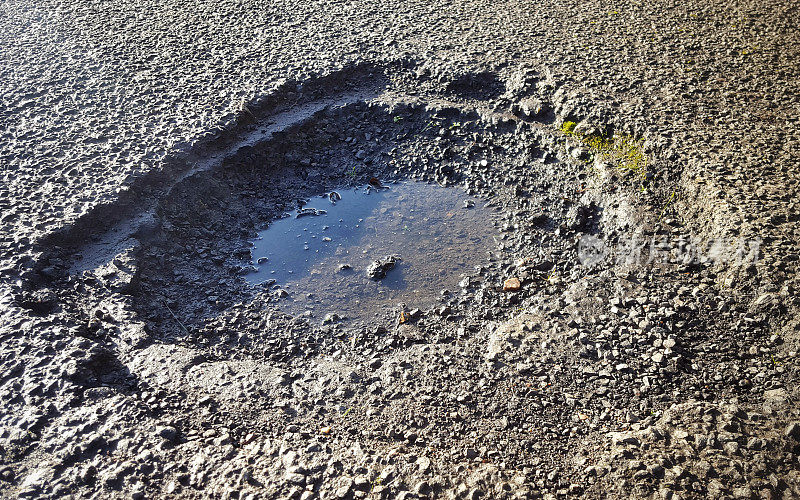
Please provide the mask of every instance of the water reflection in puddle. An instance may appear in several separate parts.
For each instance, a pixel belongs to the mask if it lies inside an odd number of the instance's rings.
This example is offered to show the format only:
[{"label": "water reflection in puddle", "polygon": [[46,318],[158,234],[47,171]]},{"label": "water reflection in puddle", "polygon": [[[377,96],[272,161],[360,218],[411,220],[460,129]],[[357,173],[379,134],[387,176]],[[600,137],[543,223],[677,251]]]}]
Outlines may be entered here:
[{"label": "water reflection in puddle", "polygon": [[[392,184],[386,189],[376,189],[371,186],[337,191],[311,199],[302,210],[275,221],[253,242],[252,257],[256,270],[246,276],[253,285],[273,279],[290,294],[280,304],[280,308],[292,314],[308,313],[317,316],[333,313],[350,318],[368,319],[387,307],[395,307],[400,301],[411,307],[425,308],[434,305],[442,290],[456,288],[461,275],[486,259],[486,252],[494,248],[496,234],[489,210],[457,189],[416,182]],[[366,270],[372,262],[392,254],[401,260],[380,280],[369,279]]]}]

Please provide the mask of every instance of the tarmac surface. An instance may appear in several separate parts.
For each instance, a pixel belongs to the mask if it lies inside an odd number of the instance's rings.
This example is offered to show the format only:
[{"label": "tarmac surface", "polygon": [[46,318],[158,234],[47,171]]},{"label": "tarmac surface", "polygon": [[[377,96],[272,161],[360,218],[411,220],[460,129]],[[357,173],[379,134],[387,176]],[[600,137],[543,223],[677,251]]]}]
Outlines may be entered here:
[{"label": "tarmac surface", "polygon": [[[800,224],[800,5],[796,2],[677,2],[361,1],[63,2],[11,0],[0,3],[0,399],[0,495],[19,496],[296,498],[613,496],[776,498],[800,497],[800,416],[796,407]],[[354,326],[312,326],[277,314],[271,295],[253,299],[227,271],[181,269],[179,255],[209,247],[206,231],[225,242],[213,257],[228,260],[243,238],[289,203],[277,186],[299,199],[313,194],[309,187],[333,188],[356,159],[388,177],[416,177],[445,184],[452,178],[496,205],[508,224],[507,252],[469,280],[494,280],[494,288],[466,285],[463,298],[390,327],[394,342],[369,325],[369,347],[357,346]],[[718,259],[687,267],[679,258],[668,271],[600,265],[586,287],[574,261],[581,234],[622,235],[636,227],[645,235],[680,235],[758,256],[756,260]],[[603,149],[590,141],[615,135],[640,145],[616,151],[647,156],[642,182],[600,174]],[[252,155],[303,171],[303,182],[276,180],[271,197],[248,202]],[[527,275],[518,302],[497,287],[512,275]],[[422,167],[418,157],[453,159],[456,173]],[[527,194],[540,192],[551,224],[539,224]],[[524,383],[560,388],[552,398],[517,393]],[[534,158],[551,167],[532,174],[516,168]],[[536,236],[535,264],[516,264]],[[245,228],[231,225],[259,209],[266,215]],[[291,343],[305,334],[317,340],[314,348]],[[475,158],[488,158],[495,171],[482,173]],[[315,172],[333,157],[330,174]],[[454,396],[453,408],[433,403]],[[333,405],[344,418],[330,423]],[[602,206],[602,223],[591,213]]]}]

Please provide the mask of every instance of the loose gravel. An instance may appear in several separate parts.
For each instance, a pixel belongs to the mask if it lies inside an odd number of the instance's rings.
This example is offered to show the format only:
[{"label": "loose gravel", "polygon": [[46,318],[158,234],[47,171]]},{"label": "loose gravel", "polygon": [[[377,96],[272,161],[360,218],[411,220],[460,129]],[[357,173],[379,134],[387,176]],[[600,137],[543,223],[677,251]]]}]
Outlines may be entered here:
[{"label": "loose gravel", "polygon": [[[800,496],[800,413],[797,408],[798,127],[798,9],[790,3],[656,3],[474,2],[436,3],[248,2],[5,2],[0,7],[1,176],[0,259],[0,493],[5,496],[297,498],[535,498],[539,497],[790,498]],[[285,314],[281,284],[248,285],[249,241],[264,226],[303,199],[345,185],[367,185],[372,181],[416,180],[459,189],[497,216],[495,249],[430,308],[387,307],[368,321],[345,321],[335,310],[321,317]]]}]

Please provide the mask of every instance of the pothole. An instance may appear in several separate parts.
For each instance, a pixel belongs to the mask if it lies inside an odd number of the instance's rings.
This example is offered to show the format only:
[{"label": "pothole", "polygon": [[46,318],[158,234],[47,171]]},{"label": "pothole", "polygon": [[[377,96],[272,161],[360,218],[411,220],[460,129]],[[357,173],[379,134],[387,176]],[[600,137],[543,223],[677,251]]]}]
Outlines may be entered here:
[{"label": "pothole", "polygon": [[[422,329],[426,323],[475,321],[476,325],[508,315],[565,279],[580,279],[575,245],[580,234],[601,232],[606,205],[586,198],[586,168],[566,153],[560,132],[539,124],[446,101],[375,101],[326,108],[303,122],[275,134],[269,141],[253,146],[218,170],[199,173],[175,186],[160,203],[157,216],[161,227],[139,253],[139,285],[135,298],[137,311],[167,338],[188,336],[225,353],[267,353],[272,359],[289,359],[299,350],[335,349],[342,337],[391,341],[383,335],[403,322]],[[393,256],[385,277],[371,280],[366,268]],[[514,279],[520,286],[503,290],[507,279]],[[442,324],[438,329],[449,336],[449,328]],[[366,188],[377,183],[390,189]]]},{"label": "pothole", "polygon": [[289,294],[277,304],[280,309],[295,315],[327,317],[328,321],[353,318],[367,320],[378,315],[376,311],[404,304],[410,309],[425,309],[434,306],[439,298],[457,288],[462,275],[480,265],[493,248],[500,233],[494,228],[490,210],[458,188],[446,188],[423,182],[401,182],[385,185],[373,178],[373,184],[352,188],[337,189],[311,199],[301,208],[271,223],[254,241],[251,272],[245,275],[250,283],[262,286],[276,284]]},{"label": "pothole", "polygon": [[[599,197],[591,182],[624,182],[613,169],[597,163],[590,168],[566,147],[567,137],[550,123],[550,115],[516,113],[512,101],[504,97],[464,98],[446,89],[411,95],[387,93],[371,98],[358,93],[309,100],[295,122],[276,124],[266,117],[243,130],[241,147],[226,145],[226,152],[204,160],[204,168],[193,168],[163,189],[151,193],[155,208],[142,213],[135,224],[123,225],[82,246],[72,266],[75,274],[87,272],[86,287],[100,283],[99,293],[122,292],[130,296],[127,307],[159,341],[193,343],[218,356],[264,356],[274,361],[291,360],[301,352],[337,351],[346,339],[384,348],[397,342],[397,334],[413,339],[434,331],[445,339],[481,329],[492,320],[505,318],[592,272],[578,259],[577,248],[581,235],[592,234],[614,240],[619,200],[613,188]],[[378,280],[368,273],[369,266],[378,266]]]}]

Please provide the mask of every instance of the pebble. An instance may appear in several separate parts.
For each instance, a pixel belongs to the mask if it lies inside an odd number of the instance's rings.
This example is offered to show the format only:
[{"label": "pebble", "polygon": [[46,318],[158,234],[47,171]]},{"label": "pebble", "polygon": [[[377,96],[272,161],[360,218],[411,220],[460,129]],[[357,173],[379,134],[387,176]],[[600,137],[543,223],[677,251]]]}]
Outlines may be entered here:
[{"label": "pebble", "polygon": [[785,429],[784,434],[788,437],[793,439],[796,441],[800,441],[800,422],[790,422]]},{"label": "pebble", "polygon": [[508,292],[515,292],[521,290],[521,281],[517,278],[514,277],[506,279],[503,285],[503,291]]}]

